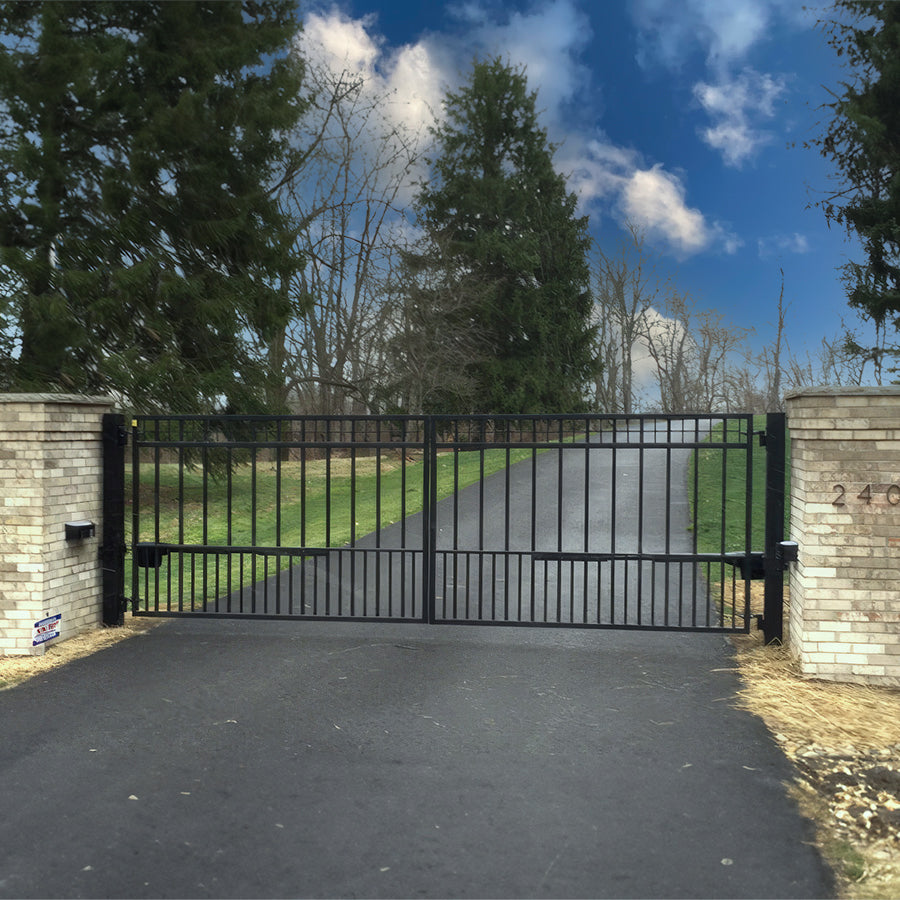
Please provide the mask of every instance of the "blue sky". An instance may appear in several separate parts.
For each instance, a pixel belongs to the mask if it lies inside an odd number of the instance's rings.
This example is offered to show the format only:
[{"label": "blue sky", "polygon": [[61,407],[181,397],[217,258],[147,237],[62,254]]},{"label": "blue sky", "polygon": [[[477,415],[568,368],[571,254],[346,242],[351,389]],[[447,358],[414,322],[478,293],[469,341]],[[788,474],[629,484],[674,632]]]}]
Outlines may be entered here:
[{"label": "blue sky", "polygon": [[525,68],[551,138],[561,144],[556,163],[578,193],[600,246],[614,251],[626,219],[644,228],[662,276],[672,275],[679,289],[691,294],[698,307],[716,309],[734,327],[756,329],[750,340],[756,349],[772,339],[783,268],[785,300],[789,303],[787,338],[794,354],[815,353],[823,337],[833,337],[846,324],[861,327],[856,315],[847,306],[837,267],[857,252],[839,229],[829,229],[815,201],[829,186],[830,167],[802,142],[816,134],[827,87],[836,88],[842,69],[816,25],[817,9],[803,10],[800,0],[545,0],[533,3],[468,0],[448,2],[352,0],[340,6],[305,6],[305,41],[326,46],[330,55],[362,70],[395,93],[397,113],[411,127],[427,124],[446,88],[460,84],[474,57],[500,55]]}]

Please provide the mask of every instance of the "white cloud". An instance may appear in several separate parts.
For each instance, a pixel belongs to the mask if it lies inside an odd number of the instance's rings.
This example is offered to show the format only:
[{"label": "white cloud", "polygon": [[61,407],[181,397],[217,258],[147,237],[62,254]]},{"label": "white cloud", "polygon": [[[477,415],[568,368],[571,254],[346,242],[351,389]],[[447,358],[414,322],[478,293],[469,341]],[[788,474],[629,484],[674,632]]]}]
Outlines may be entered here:
[{"label": "white cloud", "polygon": [[371,15],[354,20],[335,7],[304,14],[304,31],[300,38],[304,53],[326,60],[336,70],[346,69],[367,78],[375,89],[394,91],[397,112],[409,126],[431,124],[440,111],[440,102],[446,89],[457,87],[473,57],[500,57],[525,68],[531,90],[538,90],[540,108],[545,111],[551,127],[559,123],[561,107],[572,101],[588,84],[589,72],[577,57],[590,38],[589,20],[570,0],[551,0],[524,12],[505,13],[502,18],[493,17],[487,7],[470,2],[454,7],[452,11],[466,26],[465,35],[426,34],[415,43],[390,50],[376,34],[377,20]]},{"label": "white cloud", "polygon": [[562,143],[556,159],[558,169],[569,178],[569,187],[579,195],[583,211],[593,214],[612,211],[645,229],[649,237],[683,257],[714,248],[733,253],[740,242],[721,225],[709,222],[701,211],[689,205],[683,180],[660,164],[647,164],[636,151],[617,145],[602,135],[594,139],[564,127],[564,110],[590,88],[588,70],[578,60],[590,36],[588,21],[571,0],[549,0],[524,12],[506,13],[499,19],[488,6],[467,0],[452,11],[466,27],[461,35],[425,35],[416,43],[392,49],[377,35],[377,21],[371,16],[353,19],[337,9],[306,13],[302,38],[304,54],[326,60],[337,71],[345,69],[364,77],[373,96],[391,94],[388,116],[414,132],[422,132],[440,112],[440,102],[447,88],[455,90],[473,58],[498,56],[525,67],[530,89],[538,91],[538,105],[552,140]]},{"label": "white cloud", "polygon": [[755,154],[758,149],[771,140],[771,136],[756,124],[760,120],[774,116],[774,101],[785,92],[785,80],[747,68],[734,78],[726,78],[715,84],[700,82],[694,86],[694,96],[713,121],[713,125],[700,130],[701,137],[710,147],[721,152],[726,165],[738,167]]},{"label": "white cloud", "polygon": [[[773,101],[786,90],[785,78],[758,73],[743,64],[755,46],[769,37],[777,20],[793,28],[808,27],[808,14],[799,15],[794,0],[635,0],[631,11],[638,30],[638,60],[643,67],[678,70],[695,54],[704,55],[709,77],[694,86],[694,96],[711,118],[711,123],[698,130],[704,142],[721,153],[726,165],[739,167],[772,139],[759,125],[759,120],[774,117]],[[742,68],[739,75],[732,74]]]},{"label": "white cloud", "polygon": [[719,249],[729,254],[736,252],[743,242],[722,225],[708,220],[701,211],[688,205],[686,188],[682,179],[659,164],[648,166],[637,152],[616,145],[603,137],[581,144],[573,139],[562,149],[566,152],[560,159],[564,168],[569,173],[569,186],[578,194],[583,208],[590,213],[602,208],[613,208],[622,221],[629,221],[643,229],[650,239],[665,246],[677,256],[684,257],[712,249]]},{"label": "white cloud", "polygon": [[539,90],[539,105],[555,121],[561,106],[572,101],[580,91],[588,86],[589,74],[588,68],[578,61],[578,55],[591,37],[588,18],[569,0],[555,0],[542,6],[536,6],[526,13],[514,12],[503,22],[481,20],[471,37],[485,55],[506,57],[515,65],[525,65],[530,88]]},{"label": "white cloud", "polygon": [[725,68],[742,59],[753,45],[765,37],[775,16],[782,12],[789,17],[792,0],[635,0],[632,6],[633,17],[639,29],[638,61],[646,68],[658,66],[671,69],[680,68],[692,53],[703,52],[710,66]]},{"label": "white cloud", "polygon": [[795,232],[791,234],[778,234],[759,238],[757,242],[758,251],[760,258],[767,258],[780,256],[784,254],[805,254],[811,250],[807,236]]},{"label": "white cloud", "polygon": [[404,126],[414,133],[420,133],[434,121],[433,111],[439,108],[444,80],[443,69],[425,42],[389,50],[375,31],[376,22],[374,16],[352,19],[336,8],[323,12],[308,12],[304,18],[304,29],[299,38],[306,59],[325,63],[335,72],[348,71],[365,79],[365,89],[372,97],[392,95],[389,113],[396,124]]},{"label": "white cloud", "polygon": [[685,187],[675,175],[665,172],[659,164],[649,169],[635,170],[627,180],[623,188],[620,202],[626,217],[631,221],[647,229],[650,236],[662,237],[679,253],[689,255],[707,248],[712,241],[713,235],[702,214],[685,203]]}]

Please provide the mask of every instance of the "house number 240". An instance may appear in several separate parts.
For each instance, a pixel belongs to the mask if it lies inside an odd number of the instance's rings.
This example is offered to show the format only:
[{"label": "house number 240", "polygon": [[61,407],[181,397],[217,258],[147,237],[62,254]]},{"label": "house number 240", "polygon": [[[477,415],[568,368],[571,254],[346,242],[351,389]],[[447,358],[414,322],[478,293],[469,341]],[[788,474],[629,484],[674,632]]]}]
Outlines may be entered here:
[{"label": "house number 240", "polygon": [[[855,497],[869,505],[876,498],[878,493],[883,490],[887,501],[890,505],[900,505],[900,485],[892,484],[888,486],[867,484]],[[832,502],[832,506],[841,507],[846,506],[846,487],[842,484],[836,484],[833,489],[836,495]]]}]

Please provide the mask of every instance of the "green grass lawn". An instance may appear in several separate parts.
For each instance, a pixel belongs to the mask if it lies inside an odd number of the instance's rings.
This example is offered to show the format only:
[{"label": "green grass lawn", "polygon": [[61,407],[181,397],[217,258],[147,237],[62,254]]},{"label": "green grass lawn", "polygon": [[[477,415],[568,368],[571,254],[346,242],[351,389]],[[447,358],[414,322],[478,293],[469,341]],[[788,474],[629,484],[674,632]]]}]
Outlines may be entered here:
[{"label": "green grass lawn", "polygon": [[[692,506],[692,518],[696,523],[698,553],[718,553],[744,550],[746,543],[746,515],[747,463],[746,450],[729,449],[726,456],[721,449],[704,448],[696,451],[697,455],[689,467],[689,495]],[[750,549],[756,551],[765,550],[765,511],[766,453],[754,434],[752,452],[752,519]],[[708,443],[719,443],[725,439],[724,424],[719,424],[710,432]],[[753,418],[753,432],[765,430],[767,418],[763,415]],[[786,498],[785,509],[785,535],[788,535],[789,505]],[[735,430],[740,423],[732,420],[728,426]],[[789,445],[788,441],[786,468],[789,469]],[[697,474],[695,503],[695,469]],[[728,434],[729,439],[735,438],[736,434]]]},{"label": "green grass lawn", "polygon": [[[152,461],[140,464],[139,522],[137,526],[138,542],[188,545],[305,548],[339,547],[423,510],[424,462],[404,460],[395,452],[372,456],[345,457],[307,461],[245,463],[231,468],[224,467],[214,478],[199,467],[180,467],[175,463],[160,463],[158,470]],[[533,454],[531,449],[499,449],[440,454],[437,461],[437,496],[439,500]],[[247,584],[259,577],[256,567],[244,571],[237,556],[230,560],[232,585]],[[216,556],[208,556],[206,580],[215,581]],[[169,580],[169,558],[164,558],[158,573],[162,584]],[[126,561],[126,587],[132,587],[132,559]],[[128,542],[134,527],[133,516],[125,515]]]}]

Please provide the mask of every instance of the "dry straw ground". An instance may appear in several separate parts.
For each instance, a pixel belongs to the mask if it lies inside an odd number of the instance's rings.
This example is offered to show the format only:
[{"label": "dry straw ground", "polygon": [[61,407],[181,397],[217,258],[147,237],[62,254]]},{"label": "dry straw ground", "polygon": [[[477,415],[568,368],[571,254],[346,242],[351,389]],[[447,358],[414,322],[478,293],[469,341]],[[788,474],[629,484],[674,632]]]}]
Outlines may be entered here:
[{"label": "dry straw ground", "polygon": [[[836,873],[840,897],[850,900],[895,900],[900,897],[900,689],[828,682],[804,676],[785,646],[764,646],[760,632],[732,638],[736,651],[737,669],[744,684],[737,703],[761,717],[797,771],[789,790],[805,814],[816,822],[819,846]],[[762,607],[761,584],[754,583],[753,609]]]},{"label": "dry straw ground", "polygon": [[[821,682],[803,676],[785,647],[764,647],[758,633],[735,638],[736,667],[744,684],[737,702],[763,719],[796,768],[795,780],[788,788],[804,813],[816,822],[820,848],[836,872],[840,898],[900,899],[900,690]],[[100,629],[49,647],[43,657],[0,657],[0,690],[152,628],[157,620],[127,618],[123,629]]]}]

